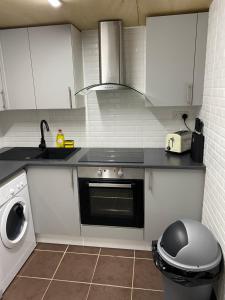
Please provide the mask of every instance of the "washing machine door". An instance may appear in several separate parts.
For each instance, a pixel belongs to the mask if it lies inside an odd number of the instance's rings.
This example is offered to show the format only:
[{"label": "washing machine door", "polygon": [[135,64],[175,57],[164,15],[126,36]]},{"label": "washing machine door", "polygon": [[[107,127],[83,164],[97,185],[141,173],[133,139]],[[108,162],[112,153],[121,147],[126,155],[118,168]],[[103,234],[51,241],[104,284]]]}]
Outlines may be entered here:
[{"label": "washing machine door", "polygon": [[4,211],[2,215],[1,226],[1,238],[4,245],[8,248],[13,248],[17,246],[23,238],[25,236],[28,225],[28,209],[26,203],[22,197],[15,197],[15,198],[8,202],[8,203],[5,207]]}]

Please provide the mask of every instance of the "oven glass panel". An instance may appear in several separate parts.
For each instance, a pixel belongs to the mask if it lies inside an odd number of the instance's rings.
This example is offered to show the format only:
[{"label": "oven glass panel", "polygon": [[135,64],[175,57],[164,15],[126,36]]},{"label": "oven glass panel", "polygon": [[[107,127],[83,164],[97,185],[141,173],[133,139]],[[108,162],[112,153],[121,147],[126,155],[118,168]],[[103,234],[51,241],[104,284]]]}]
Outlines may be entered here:
[{"label": "oven glass panel", "polygon": [[112,217],[122,218],[124,217],[129,218],[133,218],[134,213],[133,200],[133,192],[131,188],[118,188],[120,187],[110,188],[90,187],[89,193],[90,197],[90,212],[92,216],[97,217],[103,216]]},{"label": "oven glass panel", "polygon": [[81,223],[91,225],[121,226],[128,227],[136,227],[143,228],[144,222],[144,180],[113,180],[103,179],[97,181],[96,179],[80,178],[79,183],[80,210],[81,214]]}]

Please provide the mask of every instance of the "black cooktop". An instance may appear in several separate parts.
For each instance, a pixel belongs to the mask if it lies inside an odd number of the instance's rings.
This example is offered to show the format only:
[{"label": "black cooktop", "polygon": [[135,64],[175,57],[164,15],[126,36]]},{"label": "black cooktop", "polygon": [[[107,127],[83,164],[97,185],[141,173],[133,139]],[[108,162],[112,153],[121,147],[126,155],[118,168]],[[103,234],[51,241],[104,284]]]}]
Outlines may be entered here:
[{"label": "black cooktop", "polygon": [[113,163],[143,163],[144,161],[144,154],[143,149],[120,148],[119,148],[93,148],[88,151],[79,161],[80,162],[88,162]]}]

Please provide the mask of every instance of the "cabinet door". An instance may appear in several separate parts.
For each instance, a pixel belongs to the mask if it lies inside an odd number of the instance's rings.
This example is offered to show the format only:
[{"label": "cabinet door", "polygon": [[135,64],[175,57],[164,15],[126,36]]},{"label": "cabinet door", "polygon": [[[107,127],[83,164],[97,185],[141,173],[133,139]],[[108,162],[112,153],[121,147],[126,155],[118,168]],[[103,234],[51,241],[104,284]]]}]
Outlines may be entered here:
[{"label": "cabinet door", "polygon": [[40,235],[55,235],[80,236],[80,219],[78,199],[77,178],[76,169],[61,167],[30,167],[28,170],[28,179],[31,201],[35,232]]},{"label": "cabinet door", "polygon": [[72,101],[74,93],[73,61],[71,39],[71,29],[70,25],[57,25],[55,26],[48,26],[29,28],[29,35],[34,79],[37,107],[39,109],[63,109],[72,108]]},{"label": "cabinet door", "polygon": [[193,77],[194,67],[195,47],[197,14],[188,14],[184,15],[178,15],[147,18],[147,26],[146,30],[147,37],[146,68],[146,92],[147,96],[153,105],[158,106],[182,106],[191,105],[192,101]]},{"label": "cabinet door", "polygon": [[[82,41],[81,32],[71,25],[71,35],[72,43],[73,59],[74,79],[75,93],[83,88],[84,88],[83,68],[82,47]],[[85,96],[78,95],[74,96],[73,94],[72,103],[72,108],[76,109],[77,108],[81,108],[85,107]]]},{"label": "cabinet door", "polygon": [[204,77],[205,70],[206,48],[207,41],[208,23],[208,14],[207,12],[205,13],[198,13],[197,29],[196,48],[195,62],[194,77],[193,99],[193,105],[201,105],[203,100]]},{"label": "cabinet door", "polygon": [[145,174],[145,240],[150,242],[153,240],[157,240],[168,226],[173,222],[181,218],[190,218],[201,222],[203,196],[204,184],[204,172],[200,170],[166,170],[146,169]]},{"label": "cabinet door", "polygon": [[6,102],[7,109],[34,109],[36,108],[34,87],[33,83],[33,79],[31,62],[28,36],[28,32],[26,28],[22,28],[20,29],[13,29],[1,30],[0,37],[2,52],[4,72],[4,76],[6,84],[6,96],[7,104]]}]

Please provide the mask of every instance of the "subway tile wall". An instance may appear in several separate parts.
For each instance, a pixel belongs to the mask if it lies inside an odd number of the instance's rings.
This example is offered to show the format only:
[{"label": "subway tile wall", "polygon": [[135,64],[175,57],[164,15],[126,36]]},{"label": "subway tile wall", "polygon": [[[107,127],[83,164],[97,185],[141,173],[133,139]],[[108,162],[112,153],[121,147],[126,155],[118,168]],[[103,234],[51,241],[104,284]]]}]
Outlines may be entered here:
[{"label": "subway tile wall", "polygon": [[[225,30],[225,0],[214,0],[210,9],[206,64],[206,68],[203,105],[200,115],[204,122],[205,126],[204,131],[206,139],[205,150],[205,162],[207,169],[206,173],[203,214],[203,221],[213,232],[219,241],[222,247],[225,256]],[[220,300],[225,300],[225,276],[221,282],[219,296]]]},{"label": "subway tile wall", "polygon": [[[55,142],[55,138],[58,128],[62,129],[67,139],[74,139],[78,146],[87,147],[164,147],[165,135],[169,132],[185,128],[181,120],[174,119],[175,111],[182,111],[182,108],[150,108],[146,106],[146,102],[137,95],[131,95],[127,90],[120,93],[112,92],[99,92],[88,96],[86,109],[72,110],[17,111],[6,112],[0,113],[0,127],[4,136],[4,146],[34,146],[38,145],[40,138],[39,121],[44,118],[49,122],[51,132],[46,134],[48,145],[53,146]],[[124,50],[125,72],[126,82],[137,89],[143,92],[145,91],[145,27],[124,28]],[[83,31],[83,45],[84,75],[85,85],[93,84],[99,82],[98,39],[97,30]],[[184,108],[184,111],[189,111],[193,119],[197,112],[196,109]],[[189,121],[190,127],[194,123]]]}]

